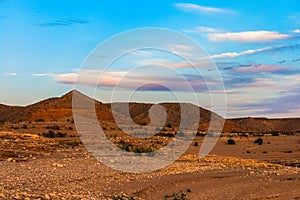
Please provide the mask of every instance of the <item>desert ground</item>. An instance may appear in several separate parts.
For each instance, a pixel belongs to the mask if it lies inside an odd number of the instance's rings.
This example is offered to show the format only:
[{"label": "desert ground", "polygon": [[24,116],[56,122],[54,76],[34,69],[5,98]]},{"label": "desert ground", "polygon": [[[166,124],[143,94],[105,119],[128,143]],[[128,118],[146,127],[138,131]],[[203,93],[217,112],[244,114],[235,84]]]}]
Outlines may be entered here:
[{"label": "desert ground", "polygon": [[[68,136],[60,138],[49,138],[36,134],[47,124],[35,122],[24,128],[22,123],[3,125],[0,134],[1,151],[0,164],[1,175],[0,188],[0,199],[300,199],[300,172],[299,168],[300,148],[300,135],[286,136],[262,136],[263,141],[261,145],[254,143],[258,136],[249,136],[245,137],[235,136],[221,137],[211,154],[199,159],[198,152],[204,137],[197,137],[188,150],[181,158],[166,168],[149,173],[137,174],[118,172],[102,164],[89,154],[83,145],[73,141],[80,141],[78,136],[72,136],[71,123],[59,124],[61,130],[64,126]],[[235,145],[226,144],[229,137],[235,140]]]}]

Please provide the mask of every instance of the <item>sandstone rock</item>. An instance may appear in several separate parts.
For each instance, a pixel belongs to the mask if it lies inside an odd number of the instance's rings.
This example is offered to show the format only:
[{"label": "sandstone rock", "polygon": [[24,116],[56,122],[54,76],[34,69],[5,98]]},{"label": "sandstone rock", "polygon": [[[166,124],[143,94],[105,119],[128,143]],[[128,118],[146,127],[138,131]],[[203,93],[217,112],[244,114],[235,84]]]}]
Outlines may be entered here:
[{"label": "sandstone rock", "polygon": [[65,166],[63,164],[55,163],[53,163],[54,168],[55,167],[62,168]]},{"label": "sandstone rock", "polygon": [[9,162],[13,162],[14,159],[12,158],[8,158],[7,161]]}]

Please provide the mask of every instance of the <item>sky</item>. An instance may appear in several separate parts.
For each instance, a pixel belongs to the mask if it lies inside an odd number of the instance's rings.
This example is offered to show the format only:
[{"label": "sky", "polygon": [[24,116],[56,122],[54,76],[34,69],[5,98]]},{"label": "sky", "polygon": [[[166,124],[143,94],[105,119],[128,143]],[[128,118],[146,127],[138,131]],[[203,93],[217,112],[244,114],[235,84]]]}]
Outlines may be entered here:
[{"label": "sky", "polygon": [[[121,101],[122,92],[137,90],[130,97],[131,101],[149,102],[176,101],[176,97],[181,96],[182,101],[196,103],[190,99],[197,97],[198,104],[206,108],[211,108],[211,96],[226,95],[226,113],[220,113],[226,117],[299,117],[300,111],[300,68],[300,1],[296,0],[276,1],[240,0],[222,1],[177,1],[169,0],[135,1],[131,0],[125,1],[76,1],[0,0],[0,103],[10,105],[28,105],[46,98],[63,95],[73,89],[80,72],[83,78],[80,84],[95,89],[97,99],[104,102]],[[130,41],[135,41],[134,35],[127,40],[110,40],[116,35],[135,29],[140,30],[145,27],[155,27],[171,31],[195,42],[204,49],[202,53],[193,44],[172,36],[166,39],[170,43],[160,51],[154,49],[130,51],[112,63],[109,69],[102,67],[101,62],[118,48],[130,47]],[[84,64],[96,47],[108,40],[114,45],[102,49],[105,56],[99,56],[97,67],[83,69]],[[220,76],[224,88],[216,86],[216,76]],[[113,93],[116,83],[122,88],[120,93]],[[197,65],[192,67],[181,57],[187,58]],[[157,40],[157,45],[167,44],[161,35],[161,44]],[[157,35],[144,33],[148,39]],[[144,86],[136,88],[137,83]],[[202,77],[198,75],[201,70]]]}]

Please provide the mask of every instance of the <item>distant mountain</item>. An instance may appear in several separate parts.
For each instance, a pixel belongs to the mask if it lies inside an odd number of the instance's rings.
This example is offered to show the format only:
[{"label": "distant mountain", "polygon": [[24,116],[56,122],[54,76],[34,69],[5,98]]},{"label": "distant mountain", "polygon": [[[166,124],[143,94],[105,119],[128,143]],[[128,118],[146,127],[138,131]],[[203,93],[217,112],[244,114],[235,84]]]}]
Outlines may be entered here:
[{"label": "distant mountain", "polygon": [[[72,99],[74,92],[80,98],[85,101],[95,103],[95,105],[97,116],[100,121],[112,124],[114,121],[113,115],[111,109],[111,105],[115,106],[122,103],[105,104],[90,98],[77,91],[72,91],[60,97],[50,98],[28,106],[9,106],[0,104],[0,122],[38,121],[56,121],[70,119],[72,118]],[[226,132],[255,132],[284,131],[290,131],[294,132],[300,130],[300,118],[273,119],[261,118],[250,118],[226,119],[223,131]],[[137,124],[144,125],[150,123],[149,110],[153,104],[139,103],[129,103],[129,111],[132,118]],[[164,107],[167,114],[166,125],[169,124],[173,127],[178,127],[181,120],[181,108],[179,103],[163,103],[158,104]],[[200,121],[198,129],[205,131],[208,127],[212,118],[214,123],[219,124],[223,119],[222,117],[215,113],[203,108],[190,104],[186,104],[194,109],[199,109],[200,117]],[[120,111],[119,115],[123,115]]]}]

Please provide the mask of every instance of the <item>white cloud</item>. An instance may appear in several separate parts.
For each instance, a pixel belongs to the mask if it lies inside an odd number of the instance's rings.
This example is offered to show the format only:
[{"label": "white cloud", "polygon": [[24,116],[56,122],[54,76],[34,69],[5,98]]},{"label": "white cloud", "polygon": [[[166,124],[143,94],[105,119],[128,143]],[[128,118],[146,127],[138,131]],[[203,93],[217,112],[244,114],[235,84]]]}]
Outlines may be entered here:
[{"label": "white cloud", "polygon": [[188,30],[184,30],[184,32],[191,33],[214,33],[221,32],[221,30],[210,27],[202,26],[198,26],[193,29]]},{"label": "white cloud", "polygon": [[295,29],[297,30],[293,30],[293,33],[300,33],[300,29]]},{"label": "white cloud", "polygon": [[10,72],[12,73],[5,73],[6,76],[17,76],[18,74],[14,72]]},{"label": "white cloud", "polygon": [[227,52],[219,54],[217,54],[210,56],[211,59],[224,58],[233,58],[245,55],[249,55],[252,54],[266,51],[274,49],[271,47],[264,47],[266,48],[262,48],[253,50],[250,49],[250,50],[243,51],[238,53],[236,52]]},{"label": "white cloud", "polygon": [[48,73],[35,73],[37,74],[32,74],[32,76],[41,77],[48,76],[52,75]]},{"label": "white cloud", "polygon": [[290,35],[286,34],[279,33],[274,31],[267,31],[261,30],[263,31],[253,31],[235,32],[217,33],[209,34],[208,36],[210,40],[217,42],[226,41],[245,42],[266,42],[270,41],[277,40],[287,39],[291,37]]},{"label": "white cloud", "polygon": [[194,12],[204,14],[208,14],[223,13],[227,13],[231,11],[226,9],[221,8],[213,7],[204,6],[196,4],[188,3],[178,3],[174,4],[174,6],[179,9],[186,12]]}]

